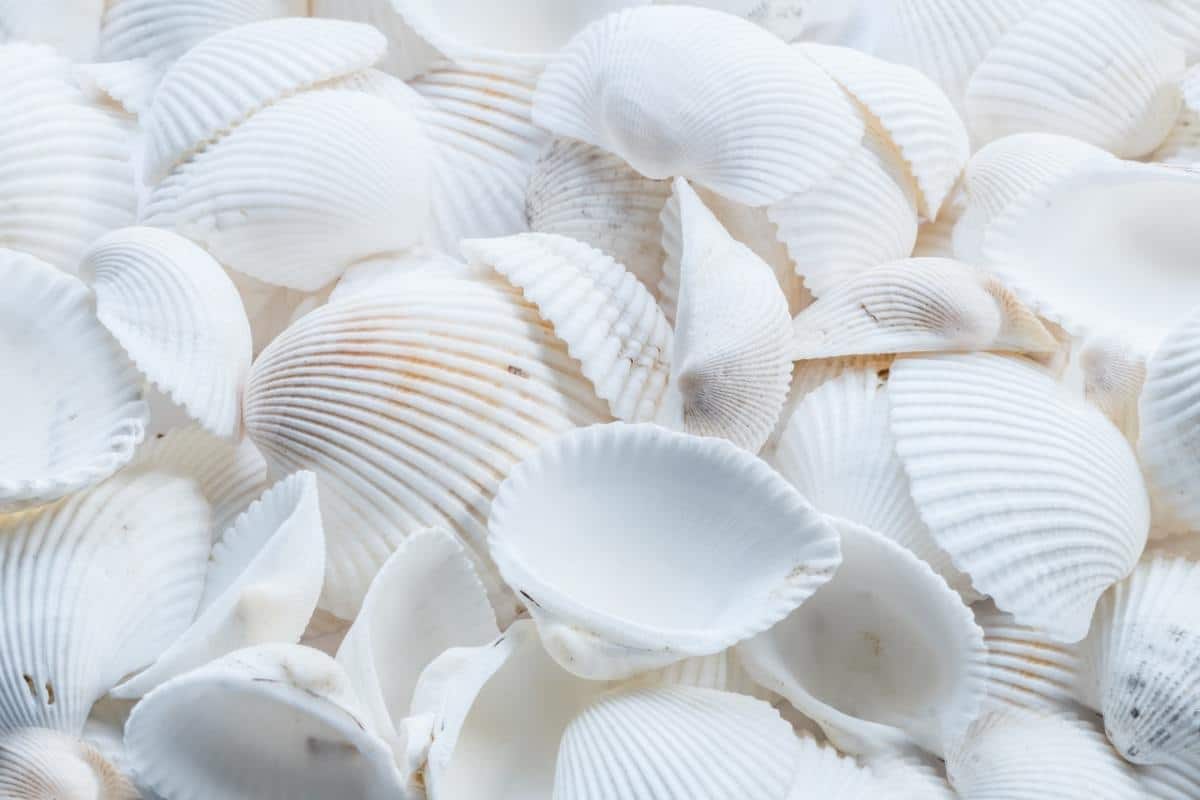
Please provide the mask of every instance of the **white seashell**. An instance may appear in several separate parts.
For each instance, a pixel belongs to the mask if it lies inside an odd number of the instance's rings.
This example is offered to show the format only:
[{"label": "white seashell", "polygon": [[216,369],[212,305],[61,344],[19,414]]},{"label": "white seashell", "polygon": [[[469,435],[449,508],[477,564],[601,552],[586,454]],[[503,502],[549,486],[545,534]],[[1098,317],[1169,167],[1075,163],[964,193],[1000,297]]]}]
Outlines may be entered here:
[{"label": "white seashell", "polygon": [[950,101],[934,82],[918,71],[906,66],[887,62],[850,48],[807,43],[799,46],[803,52],[825,70],[835,81],[861,104],[902,155],[909,172],[918,187],[919,210],[925,219],[935,219],[967,162],[971,152],[967,130]]},{"label": "white seashell", "polygon": [[[634,687],[601,695],[569,723],[559,746],[554,785],[555,800],[713,800],[737,797],[777,800],[830,795],[792,793],[793,783],[809,784],[809,775],[799,776],[801,744],[790,727],[768,703],[742,695],[693,687],[676,686]],[[855,768],[809,740],[808,756],[824,767],[851,771]],[[869,774],[860,770],[863,781],[869,781]]]},{"label": "white seashell", "polygon": [[673,197],[664,210],[664,228],[678,229],[678,237],[664,237],[668,257],[659,293],[670,297],[674,281],[678,286],[671,374],[672,391],[679,397],[668,402],[667,415],[681,404],[682,421],[664,417],[689,433],[726,438],[754,453],[761,449],[775,425],[787,397],[791,368],[790,350],[792,334],[787,301],[770,267],[748,248],[731,237],[684,179],[676,178]]},{"label": "white seashell", "polygon": [[167,682],[152,691],[134,708],[126,727],[126,742],[137,779],[162,796],[182,800],[235,797],[287,800],[300,797],[350,797],[374,800],[404,796],[388,747],[364,722],[366,718],[344,672],[335,661],[317,650],[296,645],[274,644],[242,649]]},{"label": "white seashell", "polygon": [[[537,84],[533,120],[557,135],[579,139],[617,154],[647,178],[662,179],[680,175],[742,204],[760,206],[823,183],[850,153],[862,134],[862,124],[849,101],[820,69],[768,33],[749,23],[711,10],[687,7],[651,7],[625,11],[588,26],[552,60]],[[653,83],[642,79],[654,73]]]},{"label": "white seashell", "polygon": [[0,247],[24,251],[72,273],[83,250],[94,238],[111,229],[133,223],[137,203],[131,159],[132,121],[92,100],[75,82],[71,64],[48,48],[19,44],[0,45],[0,73],[6,77],[0,92],[0,106],[6,110],[0,121],[0,195],[6,199],[0,209]]},{"label": "white seashell", "polygon": [[83,61],[93,58],[98,45],[100,24],[106,0],[44,0],[32,3],[25,0],[0,0],[0,45],[15,41],[49,45],[72,60]]},{"label": "white seashell", "polygon": [[796,708],[819,723],[828,737],[844,751],[856,753],[880,752],[912,741],[938,755],[949,742],[961,735],[980,710],[986,691],[987,656],[982,633],[958,595],[925,563],[894,542],[860,525],[831,517],[841,536],[843,562],[832,579],[783,621],[738,648],[746,668],[758,682],[784,696]]},{"label": "white seashell", "polygon": [[778,700],[778,696],[756,683],[745,670],[735,647],[716,654],[684,659],[661,669],[641,674],[634,680],[647,685],[681,685],[749,695],[771,703]]},{"label": "white seashell", "polygon": [[189,625],[200,599],[209,547],[209,508],[193,482],[134,465],[99,485],[46,508],[0,517],[0,575],[6,594],[0,613],[0,731],[25,726],[47,727],[78,735],[93,703],[130,672],[148,664]]},{"label": "white seashell", "polygon": [[238,292],[218,263],[198,246],[170,232],[137,226],[109,233],[92,243],[78,270],[95,291],[98,319],[122,345],[142,372],[205,428],[217,436],[233,438],[241,434],[241,398],[251,358],[251,331]]},{"label": "white seashell", "polygon": [[930,565],[952,588],[968,597],[972,594],[970,579],[955,569],[948,555],[938,547],[911,499],[909,480],[895,451],[895,443],[891,434],[886,384],[887,372],[874,365],[853,366],[820,384],[799,401],[783,428],[771,463],[822,513],[860,524],[897,542]]},{"label": "white seashell", "polygon": [[[403,289],[366,297],[353,297],[317,309],[296,322],[264,351],[252,368],[245,400],[246,429],[273,469],[284,473],[307,468],[317,473],[327,542],[327,582],[321,607],[352,620],[375,572],[407,536],[434,524],[461,535],[479,558],[485,552],[485,521],[491,496],[510,468],[545,442],[576,425],[608,420],[607,408],[559,341],[517,290],[498,281],[473,281],[447,276],[414,274]],[[499,587],[489,566],[476,564],[491,592]]]},{"label": "white seashell", "polygon": [[190,49],[165,72],[153,98],[153,103],[144,122],[146,137],[143,179],[150,184],[158,181],[177,165],[262,108],[312,86],[371,66],[387,50],[384,36],[368,25],[332,20],[283,18],[252,23],[216,33]]},{"label": "white seashell", "polygon": [[423,230],[429,202],[428,148],[414,115],[358,91],[307,91],[265,108],[171,174],[151,192],[144,215],[145,224],[169,228],[204,246],[224,265],[270,283],[307,291],[317,290],[337,277],[350,263],[379,252],[402,249],[416,242]]},{"label": "white seashell", "polygon": [[[1118,336],[1091,336],[1081,342],[1077,342],[1078,348],[1068,369],[1077,370],[1085,399],[1103,412],[1133,445],[1137,443],[1139,434],[1138,406],[1146,376],[1147,362],[1145,354]],[[1075,377],[1069,372],[1064,381]]]},{"label": "white seashell", "polygon": [[977,720],[961,743],[947,753],[946,762],[950,782],[963,800],[1041,800],[1052,797],[1056,800],[1144,800],[1131,768],[1116,755],[1100,733],[1086,722],[1069,714],[1025,711],[1010,709],[993,711]]},{"label": "white seashell", "polygon": [[1038,131],[1072,136],[1096,145],[1124,158],[1148,154],[1162,141],[1174,121],[1180,102],[1177,80],[1184,70],[1183,51],[1156,24],[1144,5],[1123,0],[1047,0],[1007,32],[988,53],[973,74],[966,90],[966,117],[976,138],[985,143],[1015,133]]},{"label": "white seashell", "polygon": [[[782,619],[830,577],[839,560],[834,531],[787,482],[753,456],[722,441],[670,432],[656,426],[613,424],[569,432],[514,469],[500,486],[489,519],[489,549],[507,583],[525,600],[551,655],[566,669],[585,678],[606,679],[625,677],[689,657],[714,654]],[[652,567],[664,562],[676,565],[669,573]]]},{"label": "white seashell", "polygon": [[646,287],[656,289],[661,278],[665,253],[662,247],[662,229],[659,216],[671,192],[671,183],[643,177],[619,157],[585,143],[569,139],[555,139],[543,152],[535,163],[526,195],[525,206],[529,229],[535,232],[568,236],[606,252],[641,280]]},{"label": "white seashell", "polygon": [[32,256],[0,248],[0,277],[6,289],[0,294],[0,381],[6,390],[0,403],[5,423],[0,452],[0,510],[10,510],[49,502],[103,480],[131,460],[148,424],[148,410],[142,398],[140,376],[118,344],[96,318],[91,294],[82,283]]},{"label": "white seashell", "polygon": [[11,800],[135,800],[141,796],[128,778],[106,760],[96,748],[85,742],[55,731],[36,728],[28,728],[0,733],[0,795]]},{"label": "white seashell", "polygon": [[399,253],[385,254],[360,261],[350,266],[337,282],[329,296],[329,302],[337,302],[349,298],[393,291],[402,291],[412,275],[417,273],[459,278],[488,280],[495,277],[494,271],[487,267],[468,265],[439,251],[421,245]]},{"label": "white seashell", "polygon": [[1080,671],[1079,645],[1059,643],[1037,629],[1017,624],[1011,616],[1000,611],[989,601],[974,606],[976,623],[982,628],[988,652],[988,679],[987,708],[1003,708],[1007,706],[1044,711],[1061,710],[1071,705],[1075,699]]},{"label": "white seashell", "polygon": [[343,19],[370,24],[386,36],[389,44],[388,51],[378,65],[380,69],[403,80],[407,80],[424,72],[433,64],[444,57],[413,31],[390,0],[310,0],[311,16]]},{"label": "white seashell", "polygon": [[520,290],[554,328],[555,335],[566,343],[569,354],[580,362],[581,369],[617,419],[633,422],[653,420],[663,404],[671,372],[673,334],[670,326],[647,289],[619,263],[590,246],[565,237],[543,234],[526,234],[499,239],[463,241],[462,250],[472,264],[490,266]]},{"label": "white seashell", "polygon": [[1191,800],[1200,795],[1200,758],[1189,756],[1173,759],[1170,764],[1135,766],[1137,778],[1147,797],[1156,800]]},{"label": "white seashell", "polygon": [[1156,21],[1183,50],[1188,64],[1194,63],[1200,55],[1200,7],[1192,0],[1150,0],[1146,6]]},{"label": "white seashell", "polygon": [[299,639],[317,603],[324,573],[324,539],[319,512],[316,479],[311,472],[298,472],[275,484],[244,512],[214,545],[195,622],[145,670],[112,689],[111,694],[119,698],[138,698],[167,680],[243,647],[274,642],[293,644]]},{"label": "white seashell", "polygon": [[370,586],[360,612],[339,646],[336,657],[365,706],[372,727],[392,743],[399,723],[408,714],[421,671],[440,654],[451,647],[470,647],[488,644],[500,634],[484,588],[471,565],[471,559],[454,537],[437,528],[413,534],[388,558]]},{"label": "white seashell", "polygon": [[868,269],[834,287],[794,319],[791,357],[796,360],[891,353],[984,350],[1052,352],[1060,345],[1031,312],[1001,282],[981,269],[951,259],[908,259]]},{"label": "white seashell", "polygon": [[1130,572],[1145,544],[1149,521],[1148,502],[1136,462],[1125,439],[1099,411],[1059,387],[1053,378],[1031,362],[995,354],[975,353],[898,358],[892,366],[888,386],[893,434],[920,513],[940,547],[950,554],[956,567],[970,575],[974,586],[1022,624],[1038,628],[1055,640],[1070,642],[1083,638],[1100,593]]},{"label": "white seashell", "polygon": [[152,63],[144,59],[133,59],[125,61],[79,64],[74,67],[74,78],[81,88],[104,97],[113,102],[126,114],[141,115],[148,109],[161,74]]}]

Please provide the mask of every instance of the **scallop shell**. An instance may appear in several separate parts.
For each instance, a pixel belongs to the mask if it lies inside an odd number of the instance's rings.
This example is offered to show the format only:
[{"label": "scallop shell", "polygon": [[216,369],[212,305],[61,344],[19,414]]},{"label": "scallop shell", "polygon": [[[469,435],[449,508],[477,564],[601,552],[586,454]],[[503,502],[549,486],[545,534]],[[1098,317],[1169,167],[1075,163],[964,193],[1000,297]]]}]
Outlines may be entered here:
[{"label": "scallop shell", "polygon": [[144,59],[135,59],[126,61],[80,64],[74,67],[74,78],[80,87],[115,103],[121,111],[133,115],[141,115],[148,109],[161,74],[152,63]]},{"label": "scallop shell", "polygon": [[[786,400],[791,369],[790,349],[792,333],[787,301],[768,265],[741,243],[732,238],[684,179],[677,177],[664,217],[678,215],[678,224],[664,222],[664,227],[678,227],[678,239],[668,243],[669,260],[664,269],[664,286],[678,280],[678,306],[675,312],[675,338],[671,369],[671,385],[682,405],[681,427],[689,433],[726,438],[752,452],[757,452],[768,439]],[[674,413],[679,401],[672,399],[665,413]]]},{"label": "scallop shell", "polygon": [[1167,134],[1179,109],[1180,99],[1176,82],[1184,69],[1183,52],[1155,23],[1144,5],[1117,0],[1047,0],[1007,32],[988,53],[973,74],[966,90],[966,115],[974,136],[985,143],[1011,134],[1038,131],[1072,136],[1097,145],[1121,157],[1135,157],[1151,152]]},{"label": "scallop shell", "polygon": [[[507,583],[525,600],[551,655],[568,671],[593,679],[617,679],[690,657],[713,654],[772,625],[805,600],[830,577],[839,560],[834,530],[786,481],[760,461],[724,441],[670,432],[656,426],[613,424],[569,432],[515,468],[500,486],[489,519],[489,549]],[[677,565],[667,573],[651,567],[664,562]]]},{"label": "scallop shell", "polygon": [[1037,318],[1001,282],[981,269],[950,259],[909,259],[871,268],[837,285],[794,319],[791,357],[796,360],[891,353],[984,350],[1052,352],[1060,346]]},{"label": "scallop shell", "polygon": [[182,237],[158,229],[134,227],[108,233],[92,244],[80,265],[80,274],[94,289],[99,321],[114,335],[144,374],[211,433],[222,437],[235,438],[241,433],[241,398],[251,358],[251,331],[237,290],[217,262],[200,248]]},{"label": "scallop shell", "polygon": [[193,482],[143,467],[130,467],[98,486],[41,509],[0,517],[0,583],[5,589],[0,618],[0,731],[30,725],[79,734],[92,704],[125,675],[148,664],[188,626],[200,599],[209,547],[209,507]]},{"label": "scallop shell", "polygon": [[[618,797],[628,800],[714,800],[737,797],[771,800],[830,795],[791,793],[793,783],[809,783],[808,775],[798,779],[800,741],[775,709],[760,700],[733,693],[683,686],[625,688],[600,696],[568,724],[559,748],[554,785],[555,800],[604,800]],[[821,765],[853,773],[853,764],[839,763],[836,754],[810,743],[807,756],[819,754],[836,763]],[[870,781],[869,773],[859,770],[864,781]]]},{"label": "scallop shell", "polygon": [[[662,179],[680,175],[733,200],[752,206],[763,205],[823,183],[849,154],[861,136],[862,124],[849,101],[820,69],[768,33],[751,24],[708,9],[663,6],[628,10],[588,26],[554,57],[539,81],[534,100],[533,120],[557,135],[579,139],[617,154],[647,178]],[[654,73],[653,83],[640,79]]]},{"label": "scallop shell", "polygon": [[978,713],[985,697],[987,664],[982,632],[961,600],[928,565],[892,541],[858,524],[832,519],[841,536],[843,561],[833,579],[776,626],[738,647],[746,668],[759,683],[783,695],[793,706],[817,722],[833,742],[846,752],[869,753],[904,745],[910,739],[935,754],[963,732]]},{"label": "scallop shell", "polygon": [[6,422],[0,459],[0,510],[11,510],[48,502],[101,481],[130,461],[148,423],[148,410],[142,399],[140,376],[118,344],[96,319],[93,300],[84,284],[33,257],[0,248],[0,279],[5,287],[0,297],[0,384],[6,387],[0,407]]},{"label": "scallop shell", "polygon": [[403,249],[419,240],[424,227],[429,201],[428,147],[415,116],[360,92],[331,90],[304,92],[263,109],[192,160],[181,165],[151,192],[144,215],[145,224],[174,230],[208,249],[222,264],[270,283],[309,292],[334,280],[350,263],[378,252]]},{"label": "scallop shell", "polygon": [[364,725],[365,716],[345,674],[334,660],[318,651],[297,645],[273,644],[239,650],[158,686],[135,707],[126,725],[126,742],[137,779],[162,796],[184,800],[220,797],[251,797],[269,800],[305,797],[351,797],[374,800],[404,796],[389,749],[374,731]]},{"label": "scallop shell", "polygon": [[106,760],[96,748],[85,742],[55,731],[35,728],[0,733],[0,795],[11,800],[54,800],[59,797],[68,800],[137,800],[140,795],[128,778]]},{"label": "scallop shell", "polygon": [[106,0],[44,0],[32,3],[27,0],[0,0],[0,46],[14,40],[48,45],[72,60],[85,61],[92,58],[98,46],[100,24]]},{"label": "scallop shell", "polygon": [[662,247],[662,229],[659,216],[671,192],[671,183],[643,177],[620,158],[596,147],[570,139],[555,139],[536,160],[526,195],[525,207],[529,228],[535,232],[568,236],[606,252],[630,271],[648,288],[656,289],[661,278],[665,253]]},{"label": "scallop shell", "polygon": [[[344,300],[319,308],[297,321],[267,348],[252,367],[245,402],[246,429],[275,471],[313,470],[318,476],[327,543],[327,582],[322,607],[351,620],[375,572],[407,536],[434,524],[461,535],[480,556],[484,551],[486,513],[494,491],[513,464],[572,426],[609,419],[607,409],[560,342],[516,289],[498,282],[419,274],[394,291]],[[495,591],[494,573],[480,563],[481,576]]]},{"label": "scallop shell", "polygon": [[595,248],[565,237],[545,234],[524,234],[500,239],[463,241],[462,250],[473,264],[490,266],[521,291],[529,302],[536,304],[542,317],[554,326],[554,333],[566,343],[569,354],[580,362],[583,374],[592,382],[598,395],[608,403],[614,417],[632,422],[653,420],[663,404],[670,376],[673,338],[671,328],[648,290],[623,266]]},{"label": "scallop shell", "polygon": [[988,653],[988,677],[987,708],[1002,708],[1008,706],[1041,711],[1061,710],[1070,706],[1075,699],[1081,667],[1079,645],[1058,643],[1037,629],[1017,624],[1011,616],[1000,611],[991,602],[983,602],[974,607],[976,621],[983,631]]},{"label": "scallop shell", "polygon": [[153,102],[144,124],[146,137],[143,176],[147,182],[157,182],[178,164],[266,106],[319,83],[371,66],[384,54],[387,44],[384,36],[369,26],[344,21],[283,18],[251,23],[217,33],[194,46],[167,70],[153,97]]},{"label": "scallop shell", "polygon": [[401,79],[406,80],[421,74],[436,62],[442,60],[443,56],[413,31],[390,0],[309,0],[311,16],[343,19],[370,24],[386,36],[389,44],[388,51],[378,64],[379,68]]},{"label": "scallop shell", "polygon": [[995,354],[975,353],[899,358],[892,366],[888,387],[893,431],[917,507],[937,542],[970,577],[976,589],[990,596],[1019,623],[1040,629],[1055,640],[1071,642],[1084,637],[1095,604],[1105,589],[1129,573],[1145,544],[1149,521],[1148,502],[1136,461],[1121,434],[1099,411],[1061,389],[1052,377],[1030,362]]}]

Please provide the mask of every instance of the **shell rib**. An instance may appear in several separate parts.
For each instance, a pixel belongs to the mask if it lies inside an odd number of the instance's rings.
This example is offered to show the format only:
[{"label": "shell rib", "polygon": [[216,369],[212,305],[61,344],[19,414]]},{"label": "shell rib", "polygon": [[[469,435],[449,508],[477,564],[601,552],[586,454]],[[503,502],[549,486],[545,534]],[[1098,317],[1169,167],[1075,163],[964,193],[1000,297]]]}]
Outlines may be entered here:
[{"label": "shell rib", "polygon": [[1189,757],[1173,760],[1170,764],[1142,766],[1135,768],[1138,779],[1147,797],[1156,800],[1191,800],[1200,795],[1200,758]]},{"label": "shell rib", "polygon": [[80,275],[94,288],[99,321],[113,334],[143,373],[212,434],[233,439],[241,434],[241,398],[251,358],[251,330],[237,290],[218,263],[198,246],[174,234],[158,229],[135,227],[109,233],[92,244],[80,265]]},{"label": "shell rib", "polygon": [[[662,179],[680,175],[736,201],[757,207],[823,183],[861,139],[862,124],[849,101],[824,72],[782,42],[748,22],[711,10],[682,6],[639,8],[614,14],[587,27],[554,57],[539,81],[534,101],[533,120],[557,135],[579,139],[617,154],[647,178]],[[654,73],[653,83],[638,76]]]},{"label": "shell rib", "polygon": [[991,602],[982,602],[975,607],[976,622],[982,628],[988,652],[988,677],[987,708],[1014,707],[1042,711],[1060,710],[1071,706],[1076,696],[1081,667],[1079,645],[1056,642],[1039,630],[1017,624],[1010,615],[1000,612]]},{"label": "shell rib", "polygon": [[596,249],[565,237],[542,234],[524,234],[500,239],[465,241],[461,248],[472,264],[491,266],[536,305],[542,317],[554,327],[554,334],[564,341],[571,356],[579,361],[584,375],[592,382],[598,395],[608,403],[614,417],[631,422],[654,420],[664,400],[670,376],[673,337],[671,328],[648,290],[623,266]]},{"label": "shell rib", "polygon": [[1054,379],[1030,362],[997,354],[978,353],[899,358],[892,366],[888,387],[897,451],[911,482],[913,499],[937,542],[971,578],[975,589],[991,597],[1020,623],[1044,630],[1052,639],[1069,642],[1083,638],[1100,593],[1130,572],[1145,544],[1149,523],[1148,502],[1136,461],[1123,437],[1099,411],[1059,388]]},{"label": "shell rib", "polygon": [[[461,535],[480,556],[484,551],[486,511],[496,488],[515,463],[572,426],[608,420],[607,409],[561,343],[517,290],[495,281],[477,281],[419,273],[397,290],[366,297],[351,297],[308,313],[272,342],[251,369],[245,409],[247,431],[275,471],[313,470],[318,476],[327,543],[327,582],[322,607],[351,620],[375,572],[407,536],[434,524]],[[488,567],[481,565],[481,578],[497,587]]]},{"label": "shell rib", "polygon": [[15,41],[49,45],[70,59],[77,61],[88,61],[94,56],[98,45],[100,24],[106,0],[44,0],[32,3],[22,0],[0,0],[0,45]]},{"label": "shell rib", "polygon": [[0,795],[10,800],[136,800],[141,796],[127,777],[116,768],[93,746],[83,741],[51,730],[28,728],[0,734]]}]

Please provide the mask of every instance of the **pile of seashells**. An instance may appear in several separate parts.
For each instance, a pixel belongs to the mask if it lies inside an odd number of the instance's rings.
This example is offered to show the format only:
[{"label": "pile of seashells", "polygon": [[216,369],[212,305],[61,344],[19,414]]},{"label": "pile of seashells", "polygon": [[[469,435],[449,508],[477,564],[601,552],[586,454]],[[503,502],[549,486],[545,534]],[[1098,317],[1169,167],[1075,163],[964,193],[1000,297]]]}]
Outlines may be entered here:
[{"label": "pile of seashells", "polygon": [[0,0],[0,797],[21,800],[296,800],[1198,800],[1200,787],[1200,64],[1200,0],[705,0],[689,6],[633,0]]}]

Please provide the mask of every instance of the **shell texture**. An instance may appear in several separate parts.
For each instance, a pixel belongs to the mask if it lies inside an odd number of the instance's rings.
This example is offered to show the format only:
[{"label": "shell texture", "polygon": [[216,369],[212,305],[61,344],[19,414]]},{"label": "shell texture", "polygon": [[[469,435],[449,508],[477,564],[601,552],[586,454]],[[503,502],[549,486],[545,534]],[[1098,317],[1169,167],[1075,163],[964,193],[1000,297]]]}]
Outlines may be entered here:
[{"label": "shell texture", "polygon": [[312,17],[343,19],[368,24],[385,34],[388,42],[388,51],[378,63],[379,68],[400,79],[407,80],[423,73],[444,56],[419,36],[405,20],[392,0],[308,0]]},{"label": "shell texture", "polygon": [[1147,797],[1156,800],[1190,800],[1200,794],[1200,759],[1190,757],[1173,761],[1166,765],[1145,765],[1136,768],[1137,777]]},{"label": "shell texture", "polygon": [[0,733],[0,794],[11,800],[55,800],[59,798],[70,800],[136,800],[140,795],[128,778],[104,758],[96,748],[83,741],[56,731],[36,727]]},{"label": "shell texture", "polygon": [[[1101,410],[1122,432],[1132,444],[1138,441],[1140,427],[1139,399],[1142,394],[1147,374],[1147,360],[1144,353],[1123,339],[1110,336],[1093,336],[1084,341],[1080,347],[1077,356],[1078,365],[1081,375],[1085,399]],[[1160,525],[1159,514],[1156,510],[1155,523]]]},{"label": "shell texture", "polygon": [[974,607],[976,621],[983,631],[988,654],[988,677],[987,708],[1014,707],[1039,711],[1053,711],[1068,708],[1076,698],[1081,669],[1080,645],[1058,643],[1037,629],[1017,624],[1010,615],[1000,612],[991,602],[981,602]]}]

